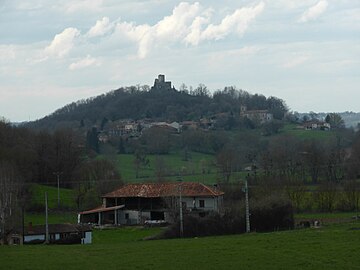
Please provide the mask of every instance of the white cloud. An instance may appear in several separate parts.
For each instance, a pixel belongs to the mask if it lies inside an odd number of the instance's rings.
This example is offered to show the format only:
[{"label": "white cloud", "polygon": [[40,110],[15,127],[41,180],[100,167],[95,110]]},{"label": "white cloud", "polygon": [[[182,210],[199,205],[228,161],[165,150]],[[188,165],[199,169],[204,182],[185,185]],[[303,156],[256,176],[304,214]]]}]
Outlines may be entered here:
[{"label": "white cloud", "polygon": [[61,58],[67,55],[73,47],[74,45],[75,40],[79,35],[80,37],[80,32],[78,29],[74,28],[67,28],[61,33],[56,35],[50,45],[45,48],[45,54],[49,56],[54,56],[60,58]]},{"label": "white cloud", "polygon": [[203,9],[198,2],[191,4],[182,2],[174,8],[172,14],[165,17],[153,26],[147,24],[137,25],[133,23],[125,22],[118,23],[116,27],[116,32],[121,35],[129,39],[138,43],[138,57],[145,58],[153,46],[159,46],[164,43],[168,44],[174,42],[180,42],[197,46],[201,41],[210,40],[216,40],[221,39],[232,33],[238,33],[241,37],[247,29],[250,22],[254,20],[256,16],[260,14],[264,8],[265,4],[261,1],[258,5],[251,7],[246,7],[235,10],[231,15],[227,15],[218,25],[210,24],[212,9]]},{"label": "white cloud", "polygon": [[209,18],[208,18],[200,16],[196,17],[190,27],[190,31],[187,35],[184,40],[186,44],[198,45],[201,40],[201,33],[203,25],[207,24],[209,22]]},{"label": "white cloud", "polygon": [[89,55],[88,54],[85,58],[81,59],[80,60],[69,65],[69,69],[72,70],[82,69],[87,67],[94,66],[99,66],[100,64],[100,63],[97,59],[92,57]]},{"label": "white cloud", "polygon": [[11,45],[1,45],[0,43],[0,62],[4,61],[8,61],[14,59],[16,57],[15,46]]},{"label": "white cloud", "polygon": [[309,56],[304,55],[300,56],[292,57],[293,58],[289,59],[282,64],[282,67],[285,68],[293,68],[302,64],[306,62],[309,58]]},{"label": "white cloud", "polygon": [[311,21],[316,19],[326,11],[328,4],[329,3],[325,0],[321,0],[315,5],[311,7],[307,10],[304,12],[299,20],[299,22],[305,23],[306,22]]},{"label": "white cloud", "polygon": [[114,28],[114,23],[110,23],[109,19],[108,17],[104,17],[100,20],[97,20],[96,24],[88,31],[87,36],[90,37],[95,37],[104,35],[110,31]]},{"label": "white cloud", "polygon": [[201,39],[206,40],[218,40],[223,38],[232,32],[234,32],[240,35],[244,34],[248,27],[250,22],[258,16],[263,10],[265,6],[264,2],[262,2],[257,5],[253,7],[245,7],[237,10],[232,14],[227,16],[222,20],[220,24],[216,25],[210,24],[204,31],[201,35]]}]

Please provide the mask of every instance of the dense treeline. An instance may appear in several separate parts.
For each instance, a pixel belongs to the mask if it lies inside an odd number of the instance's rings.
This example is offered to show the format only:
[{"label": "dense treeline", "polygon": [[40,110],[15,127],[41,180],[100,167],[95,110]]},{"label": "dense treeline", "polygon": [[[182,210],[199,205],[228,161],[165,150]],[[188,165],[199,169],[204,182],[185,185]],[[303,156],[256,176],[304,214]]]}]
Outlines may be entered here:
[{"label": "dense treeline", "polygon": [[36,132],[23,128],[14,127],[4,121],[0,121],[0,161],[6,162],[15,167],[20,177],[26,182],[50,183],[56,180],[54,172],[62,172],[64,181],[72,179],[73,174],[77,166],[79,165],[82,152],[82,139],[77,137],[74,132],[68,129],[64,130],[58,130],[53,133],[41,132]]},{"label": "dense treeline", "polygon": [[108,119],[112,121],[120,119],[132,119],[136,120],[141,119],[150,118],[154,120],[169,121],[174,121],[197,120],[204,117],[211,117],[220,113],[230,113],[234,115],[239,115],[241,105],[245,105],[249,110],[262,109],[266,109],[273,113],[275,119],[282,119],[288,109],[284,101],[275,97],[266,98],[265,96],[257,94],[253,95],[245,91],[237,89],[234,87],[226,87],[222,90],[217,91],[211,96],[205,85],[200,85],[193,90],[189,91],[183,86],[181,92],[174,89],[161,91],[157,90],[148,90],[150,87],[129,87],[121,88],[99,96],[76,102],[67,105],[52,114],[34,122],[27,124],[31,127],[45,129],[53,129],[61,127],[77,127],[82,126],[91,127],[92,125],[100,123],[102,119]]},{"label": "dense treeline", "polygon": [[114,165],[110,161],[92,159],[93,152],[88,150],[85,146],[85,138],[78,135],[70,129],[55,130],[52,134],[44,131],[36,132],[32,130],[19,127],[15,127],[3,120],[0,123],[0,163],[2,171],[0,173],[0,184],[6,181],[9,185],[13,184],[19,190],[24,190],[28,187],[27,183],[37,183],[51,185],[56,185],[58,176],[60,177],[61,187],[75,188],[79,191],[77,195],[78,207],[80,205],[83,198],[89,190],[96,189],[95,196],[110,190],[115,183],[107,183],[103,181],[111,179],[118,181],[117,185],[122,184],[119,181],[121,177]]},{"label": "dense treeline", "polygon": [[[0,243],[6,243],[6,235],[14,228],[20,227],[22,209],[43,211],[43,206],[38,207],[37,202],[31,199],[30,184],[36,183],[56,185],[58,176],[61,177],[61,187],[76,188],[76,201],[79,209],[87,202],[89,206],[97,203],[101,194],[112,189],[115,184],[121,185],[120,176],[112,163],[105,160],[91,160],[86,157],[90,155],[84,147],[84,138],[79,137],[70,129],[55,130],[52,134],[44,131],[38,132],[23,128],[15,127],[3,119],[0,122]],[[107,179],[113,179],[111,183],[107,183]]]}]

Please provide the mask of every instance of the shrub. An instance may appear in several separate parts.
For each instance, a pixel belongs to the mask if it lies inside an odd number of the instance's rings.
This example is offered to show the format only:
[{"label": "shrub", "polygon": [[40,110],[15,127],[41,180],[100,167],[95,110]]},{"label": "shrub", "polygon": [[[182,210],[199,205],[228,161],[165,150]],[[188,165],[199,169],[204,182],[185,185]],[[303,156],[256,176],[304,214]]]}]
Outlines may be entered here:
[{"label": "shrub", "polygon": [[261,232],[268,231],[280,230],[289,229],[293,229],[294,225],[293,208],[291,202],[285,198],[272,195],[273,196],[265,197],[264,199],[257,202],[252,202],[251,213],[251,218],[250,216],[252,230],[261,231]]},{"label": "shrub", "polygon": [[[224,214],[212,213],[202,218],[193,214],[185,215],[183,220],[184,230],[184,237],[195,237],[219,235],[245,233],[245,212],[243,206],[235,205],[234,207],[227,209]],[[281,197],[274,196],[270,196],[256,202],[251,202],[252,206],[250,210],[251,214],[250,218],[251,230],[261,232],[279,230],[293,229],[294,227],[293,209],[291,203],[287,200]],[[158,238],[175,238],[180,236],[180,222],[177,221],[161,234]]]}]

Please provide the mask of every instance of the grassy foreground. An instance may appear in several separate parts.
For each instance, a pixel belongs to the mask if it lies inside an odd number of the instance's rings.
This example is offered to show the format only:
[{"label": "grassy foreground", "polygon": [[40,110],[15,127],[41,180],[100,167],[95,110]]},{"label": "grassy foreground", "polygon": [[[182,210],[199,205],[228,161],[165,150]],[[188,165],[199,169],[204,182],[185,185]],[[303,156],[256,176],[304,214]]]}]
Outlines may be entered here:
[{"label": "grassy foreground", "polygon": [[67,246],[6,246],[0,247],[0,261],[1,269],[360,269],[360,223],[351,223],[330,225],[319,229],[311,229],[269,233],[254,233],[247,235],[239,235],[186,239],[139,241],[144,237],[158,233],[160,229],[125,228],[115,230],[93,231],[93,244],[83,246],[79,245]]}]

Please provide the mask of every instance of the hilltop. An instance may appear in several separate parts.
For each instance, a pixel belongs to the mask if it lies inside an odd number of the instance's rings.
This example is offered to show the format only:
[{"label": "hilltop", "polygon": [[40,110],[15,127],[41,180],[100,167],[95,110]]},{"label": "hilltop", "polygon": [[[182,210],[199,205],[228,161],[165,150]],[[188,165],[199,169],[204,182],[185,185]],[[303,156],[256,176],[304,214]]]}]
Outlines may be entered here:
[{"label": "hilltop", "polygon": [[36,121],[27,123],[26,126],[38,129],[47,129],[52,130],[65,127],[74,128],[84,127],[88,129],[95,125],[101,125],[101,121],[114,121],[124,119],[131,119],[135,120],[144,119],[151,119],[155,121],[179,122],[184,121],[196,121],[202,118],[211,118],[223,113],[235,116],[239,115],[241,107],[245,105],[248,110],[267,110],[274,115],[274,119],[282,119],[284,115],[287,111],[287,107],[284,101],[275,97],[266,97],[260,94],[251,94],[246,91],[232,87],[224,87],[224,89],[215,91],[212,95],[205,85],[201,84],[195,89],[182,85],[180,91],[171,86],[171,82],[165,80],[165,75],[159,75],[151,89],[148,85],[123,87],[98,96],[73,102],[57,110],[53,113],[43,118]]}]

